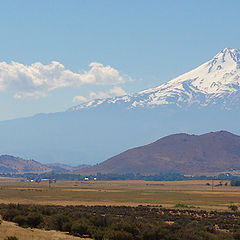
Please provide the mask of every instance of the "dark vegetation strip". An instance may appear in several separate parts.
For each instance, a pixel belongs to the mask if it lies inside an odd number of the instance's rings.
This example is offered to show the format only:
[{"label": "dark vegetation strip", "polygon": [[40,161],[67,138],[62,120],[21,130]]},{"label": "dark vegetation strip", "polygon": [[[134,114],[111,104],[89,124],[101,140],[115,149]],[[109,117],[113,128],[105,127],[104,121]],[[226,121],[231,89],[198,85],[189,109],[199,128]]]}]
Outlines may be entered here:
[{"label": "dark vegetation strip", "polygon": [[93,180],[95,178],[98,180],[135,180],[158,181],[172,181],[195,180],[228,180],[239,181],[239,186],[240,184],[240,177],[229,173],[225,174],[220,174],[216,176],[208,176],[204,175],[198,176],[200,175],[192,176],[187,176],[177,173],[161,173],[153,175],[146,175],[130,173],[124,174],[103,174],[99,173],[95,175],[84,175],[68,173],[61,173],[51,172],[49,173],[35,174],[31,173],[19,174],[10,173],[6,173],[0,174],[0,177],[21,177],[25,178],[29,180],[41,181],[41,179],[45,179],[68,180],[84,180],[85,177],[88,177],[89,180]]},{"label": "dark vegetation strip", "polygon": [[1,204],[0,209],[3,220],[12,221],[23,227],[29,227],[40,228],[48,230],[52,229],[67,232],[72,235],[83,237],[89,237],[98,240],[194,240],[240,240],[240,212],[224,212],[182,209],[166,209],[161,207],[141,206],[136,207],[118,206],[53,206]]}]

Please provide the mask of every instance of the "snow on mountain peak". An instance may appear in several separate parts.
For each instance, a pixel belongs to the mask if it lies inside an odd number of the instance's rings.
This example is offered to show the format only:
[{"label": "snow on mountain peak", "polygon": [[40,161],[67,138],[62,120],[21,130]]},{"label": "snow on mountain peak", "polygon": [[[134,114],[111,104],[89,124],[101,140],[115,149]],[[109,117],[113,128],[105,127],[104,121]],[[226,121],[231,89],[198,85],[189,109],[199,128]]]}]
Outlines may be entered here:
[{"label": "snow on mountain peak", "polygon": [[103,100],[98,99],[91,101],[91,104],[81,104],[69,110],[77,110],[88,107],[95,107],[104,103],[113,104],[121,104],[129,108],[142,107],[155,107],[161,105],[174,104],[180,107],[196,103],[202,106],[206,106],[210,104],[215,104],[219,103],[226,107],[232,104],[240,103],[240,50],[232,48],[225,48],[210,60],[196,68],[168,82],[157,87],[142,91],[133,95],[111,98]]},{"label": "snow on mountain peak", "polygon": [[219,58],[218,57],[222,58],[223,63],[225,60],[226,62],[225,58],[229,57],[229,59],[231,59],[235,61],[236,62],[240,61],[239,60],[240,54],[240,50],[235,48],[226,48],[224,49],[215,56],[215,58]]},{"label": "snow on mountain peak", "polygon": [[239,82],[240,69],[239,71],[240,61],[240,51],[236,49],[225,48],[212,59],[193,70],[178,77],[170,81],[171,84],[176,83],[180,83],[182,84],[190,81],[192,86],[206,94],[212,94],[221,92],[225,92],[226,90],[233,91],[238,90],[231,86],[233,84],[239,85],[240,81]]}]

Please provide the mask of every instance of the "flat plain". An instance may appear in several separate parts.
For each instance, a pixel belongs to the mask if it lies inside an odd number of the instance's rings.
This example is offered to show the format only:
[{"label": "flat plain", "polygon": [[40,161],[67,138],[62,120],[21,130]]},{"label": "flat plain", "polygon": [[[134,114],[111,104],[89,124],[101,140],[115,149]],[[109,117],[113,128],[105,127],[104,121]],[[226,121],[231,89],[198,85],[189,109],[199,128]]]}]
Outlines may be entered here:
[{"label": "flat plain", "polygon": [[240,204],[240,187],[232,187],[228,181],[222,181],[222,186],[217,186],[221,181],[214,181],[212,186],[212,182],[204,180],[182,181],[134,181],[130,180],[122,181],[59,181],[49,186],[48,182],[34,183],[36,182],[22,182],[18,179],[5,180],[0,178],[0,203],[42,204],[47,205],[123,205],[131,206],[144,205],[161,205],[164,207],[173,207],[180,202],[190,207],[204,209],[212,209],[227,210],[230,204]]}]

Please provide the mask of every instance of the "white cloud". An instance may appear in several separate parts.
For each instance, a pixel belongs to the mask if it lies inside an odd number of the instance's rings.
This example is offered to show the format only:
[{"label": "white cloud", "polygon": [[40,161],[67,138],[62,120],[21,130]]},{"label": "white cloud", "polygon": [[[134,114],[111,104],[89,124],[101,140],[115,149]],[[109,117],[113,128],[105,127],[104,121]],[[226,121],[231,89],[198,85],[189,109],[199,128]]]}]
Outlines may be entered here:
[{"label": "white cloud", "polygon": [[54,90],[58,88],[62,88],[72,86],[80,86],[84,84],[105,85],[114,85],[126,82],[125,81],[125,78],[120,75],[119,71],[115,69],[110,66],[104,66],[103,64],[94,62],[89,64],[90,69],[81,73],[76,73],[71,71],[67,69],[59,62],[54,61],[49,64],[45,65],[39,62],[33,64],[28,66],[17,62],[12,62],[9,64],[5,62],[0,62],[0,91],[4,91],[8,90],[14,92],[14,97],[17,98],[28,97],[32,97],[37,98],[47,96],[49,92]]},{"label": "white cloud", "polygon": [[119,71],[115,69],[110,66],[103,66],[103,64],[94,62],[92,63],[90,63],[89,66],[91,69],[87,72],[83,72],[85,73],[81,75],[82,80],[86,82],[87,83],[107,85],[113,85],[125,82],[123,77],[121,75],[120,77]]},{"label": "white cloud", "polygon": [[88,97],[80,96],[76,96],[73,98],[73,102],[76,103],[81,103],[89,101],[95,99],[103,99],[112,97],[117,96],[121,96],[126,94],[126,93],[121,87],[117,86],[114,87],[105,92],[101,91],[97,92],[90,92]]},{"label": "white cloud", "polygon": [[117,86],[115,86],[115,87],[109,90],[109,93],[117,96],[126,95],[126,93],[121,87]]},{"label": "white cloud", "polygon": [[100,92],[92,92],[94,91],[90,92],[88,100],[89,99],[102,99],[106,98],[111,97],[108,92],[98,91]]},{"label": "white cloud", "polygon": [[88,100],[86,97],[82,96],[76,96],[74,97],[72,102],[83,103],[83,102],[87,102]]}]

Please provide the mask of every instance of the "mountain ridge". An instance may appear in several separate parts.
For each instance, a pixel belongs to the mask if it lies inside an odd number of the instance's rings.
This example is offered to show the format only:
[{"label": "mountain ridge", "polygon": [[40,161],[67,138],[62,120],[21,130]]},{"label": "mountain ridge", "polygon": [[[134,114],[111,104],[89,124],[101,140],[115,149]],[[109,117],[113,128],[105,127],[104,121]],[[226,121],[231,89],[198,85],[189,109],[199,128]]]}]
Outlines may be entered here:
[{"label": "mountain ridge", "polygon": [[0,173],[10,173],[14,174],[33,173],[44,173],[52,171],[53,170],[47,167],[47,166],[40,163],[34,160],[26,160],[22,158],[9,155],[0,155]]},{"label": "mountain ridge", "polygon": [[197,135],[191,135],[183,133],[170,135],[162,138],[152,143],[142,146],[130,149],[110,158],[103,162],[92,167],[86,168],[78,172],[85,174],[107,173],[116,174],[136,173],[145,174],[154,174],[174,172],[184,174],[195,174],[223,172],[233,168],[240,169],[240,136],[231,133],[226,131],[220,131]]}]

